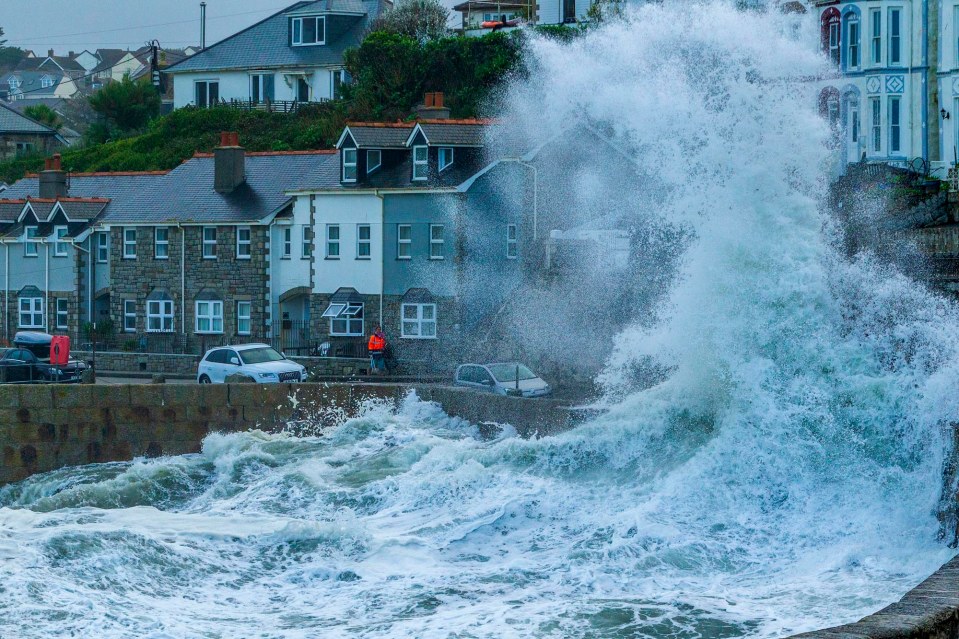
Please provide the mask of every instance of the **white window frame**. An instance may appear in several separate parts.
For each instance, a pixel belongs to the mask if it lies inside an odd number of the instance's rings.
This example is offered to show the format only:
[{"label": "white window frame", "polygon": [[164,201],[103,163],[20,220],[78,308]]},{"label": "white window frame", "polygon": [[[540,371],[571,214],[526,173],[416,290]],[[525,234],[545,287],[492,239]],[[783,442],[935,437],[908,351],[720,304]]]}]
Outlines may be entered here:
[{"label": "white window frame", "polygon": [[[373,150],[367,150],[367,164],[366,173],[369,174],[382,166],[382,151],[378,149]],[[376,158],[375,162],[373,161],[374,153]]]},{"label": "white window frame", "polygon": [[[305,16],[301,17],[293,18],[291,22],[291,42],[293,46],[319,46],[325,44],[326,29],[325,16]],[[305,21],[314,21],[315,34],[317,39],[311,42],[305,42],[303,39],[304,32],[303,25]],[[320,31],[320,23],[322,23],[322,41],[318,38]]]},{"label": "white window frame", "polygon": [[837,65],[841,64],[841,38],[842,26],[840,16],[834,16],[828,20],[827,24],[828,34],[828,53],[830,61]]},{"label": "white window frame", "polygon": [[[214,79],[194,80],[194,90],[193,95],[196,107],[207,108],[220,102],[219,87],[219,78]],[[204,95],[203,104],[201,105],[197,98],[197,94],[200,84],[204,85]],[[217,96],[215,102],[211,102],[210,98],[211,94],[210,89],[211,85],[216,85],[217,89]]]},{"label": "white window frame", "polygon": [[309,225],[302,225],[301,230],[301,259],[310,259],[312,255],[313,240],[312,235],[312,227]]},{"label": "white window frame", "polygon": [[223,334],[223,302],[219,300],[195,300],[195,334]]},{"label": "white window frame", "polygon": [[[205,260],[217,260],[217,226],[204,226],[201,231],[202,247],[202,258]],[[212,232],[212,238],[208,238],[208,232]]]},{"label": "white window frame", "polygon": [[[252,334],[252,301],[237,301],[236,310],[237,335],[242,335],[247,336]],[[247,328],[243,328],[245,322]]]},{"label": "white window frame", "polygon": [[68,253],[67,248],[68,242],[65,242],[64,239],[68,233],[68,226],[54,226],[54,256],[59,257],[66,257]]},{"label": "white window frame", "polygon": [[518,259],[518,245],[517,224],[507,224],[506,245],[506,255],[507,259]]},{"label": "white window frame", "polygon": [[[401,337],[405,339],[437,339],[437,307],[435,303],[421,304],[409,304],[403,303],[401,307]],[[408,318],[407,311],[413,311],[413,316]],[[430,318],[426,317],[428,311],[432,314]],[[429,328],[431,326],[431,335]]]},{"label": "white window frame", "polygon": [[[137,254],[136,250],[137,246],[137,231],[136,227],[125,227],[122,229],[123,251],[123,259],[137,259]],[[132,239],[130,239],[130,234],[132,234]]]},{"label": "white window frame", "polygon": [[870,113],[871,123],[870,150],[874,153],[881,153],[882,145],[882,133],[881,118],[881,98],[870,98]]},{"label": "white window frame", "polygon": [[[445,226],[442,224],[429,224],[429,260],[445,260]],[[439,229],[439,239],[435,238],[434,231]]]},{"label": "white window frame", "polygon": [[[154,259],[159,260],[169,260],[169,227],[163,226],[154,227]],[[161,231],[165,233],[165,238],[160,240],[160,235]]]},{"label": "white window frame", "polygon": [[[341,233],[339,224],[326,224],[325,247],[325,258],[332,260],[340,259],[341,255]],[[334,229],[336,237],[332,237]]]},{"label": "white window frame", "polygon": [[24,228],[24,257],[38,257],[38,245],[40,241],[38,237],[38,226],[31,225]]},{"label": "white window frame", "polygon": [[[175,325],[174,320],[174,309],[173,300],[151,300],[147,299],[147,333],[170,333],[174,332]],[[154,326],[154,320],[156,320],[156,324]]]},{"label": "white window frame", "polygon": [[870,9],[871,39],[871,61],[873,65],[881,65],[882,61],[882,12],[880,8]]},{"label": "white window frame", "polygon": [[[397,259],[402,260],[408,260],[412,259],[412,224],[397,224]],[[403,238],[403,230],[407,231],[408,237]]]},{"label": "white window frame", "polygon": [[[21,297],[18,301],[18,328],[45,328],[44,317],[44,297]],[[30,318],[27,323],[23,322],[25,317]]]},{"label": "white window frame", "polygon": [[266,96],[266,78],[270,77],[274,78],[274,95],[275,93],[275,77],[273,73],[252,73],[250,76],[250,102],[255,104],[264,103],[268,101],[272,102],[275,98]]},{"label": "white window frame", "polygon": [[[356,236],[357,240],[356,247],[356,259],[361,260],[370,260],[372,257],[371,253],[372,249],[372,228],[370,224],[358,224],[356,230]],[[365,228],[368,236],[364,239],[362,236],[362,232]]]},{"label": "white window frame", "polygon": [[330,76],[330,98],[335,100],[340,98],[342,87],[349,84],[348,75],[345,69],[340,69],[331,71]]},{"label": "white window frame", "polygon": [[[860,44],[861,36],[860,21],[857,15],[851,15],[846,24],[847,46],[847,68],[852,69],[859,69],[861,65],[861,49]],[[852,36],[855,29],[855,37]],[[852,59],[855,55],[855,60]]]},{"label": "white window frame", "polygon": [[[413,169],[412,179],[415,181],[423,181],[428,179],[428,151],[429,147],[424,145],[417,145],[413,147]],[[423,157],[419,159],[418,155],[422,152]]]},{"label": "white window frame", "polygon": [[358,171],[357,166],[358,150],[354,148],[343,149],[343,156],[342,181],[352,183],[357,181],[357,175]]},{"label": "white window frame", "polygon": [[56,300],[56,319],[55,317],[56,329],[65,330],[69,328],[69,300],[64,297],[58,297]]},{"label": "white window frame", "polygon": [[[903,12],[901,7],[891,7],[889,10],[888,24],[889,30],[889,47],[888,66],[902,66],[902,34]],[[892,15],[896,15],[896,31],[893,27],[894,23]]]},{"label": "white window frame", "polygon": [[[451,166],[454,161],[454,151],[453,147],[440,147],[438,150],[438,171],[442,172]],[[448,154],[448,159],[443,157]]]},{"label": "white window frame", "polygon": [[860,129],[861,123],[860,123],[859,100],[854,98],[850,98],[847,103],[848,115],[848,129],[850,144],[858,146],[859,140],[861,133]]},{"label": "white window frame", "polygon": [[902,149],[902,119],[901,98],[898,96],[890,96],[888,100],[889,146],[889,154],[900,153]]},{"label": "white window frame", "polygon": [[[236,238],[236,260],[250,260],[252,255],[251,249],[252,239],[252,230],[250,226],[235,226]],[[241,238],[245,232],[245,239]]]},{"label": "white window frame", "polygon": [[123,330],[127,333],[135,333],[137,316],[136,309],[136,300],[126,299],[122,301],[123,307]]},{"label": "white window frame", "polygon": [[[329,317],[330,321],[330,336],[363,336],[365,323],[364,314],[364,304],[360,303],[348,303],[334,316],[324,312],[324,316]],[[337,330],[338,324],[346,330]]]},{"label": "white window frame", "polygon": [[41,88],[51,88],[54,84],[53,78],[48,75],[44,75],[41,79]]},{"label": "white window frame", "polygon": [[281,257],[284,259],[290,259],[292,254],[292,226],[286,226],[281,229],[282,237],[282,245],[283,247]]},{"label": "white window frame", "polygon": [[109,232],[97,232],[97,263],[109,263]]}]

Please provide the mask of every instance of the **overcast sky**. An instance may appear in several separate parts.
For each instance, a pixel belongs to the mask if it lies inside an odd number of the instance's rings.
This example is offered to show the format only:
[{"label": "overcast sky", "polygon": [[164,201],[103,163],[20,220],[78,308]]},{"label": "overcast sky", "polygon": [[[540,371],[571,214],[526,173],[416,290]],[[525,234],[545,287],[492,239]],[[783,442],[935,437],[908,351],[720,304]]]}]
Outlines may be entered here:
[{"label": "overcast sky", "polygon": [[[162,47],[175,48],[199,44],[200,37],[199,0],[0,0],[0,26],[9,45],[34,50],[39,56],[52,47],[58,54],[100,48],[136,48],[153,39],[158,39]],[[296,0],[207,0],[207,45],[212,44],[292,4]]]}]

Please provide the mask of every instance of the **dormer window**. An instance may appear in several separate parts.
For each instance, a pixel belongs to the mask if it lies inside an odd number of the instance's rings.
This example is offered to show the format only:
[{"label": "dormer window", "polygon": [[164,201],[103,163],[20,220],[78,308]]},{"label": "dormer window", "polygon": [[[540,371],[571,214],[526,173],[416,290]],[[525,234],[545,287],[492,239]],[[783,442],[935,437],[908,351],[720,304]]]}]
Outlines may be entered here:
[{"label": "dormer window", "polygon": [[413,180],[426,180],[428,176],[428,146],[413,146]]},{"label": "dormer window", "polygon": [[440,173],[453,164],[453,158],[454,152],[453,148],[443,147],[438,149],[439,167]]},{"label": "dormer window", "polygon": [[377,169],[381,166],[381,150],[367,150],[367,174],[371,173]]},{"label": "dormer window", "polygon": [[11,76],[8,80],[8,84],[11,90],[15,90],[19,88],[21,84],[20,79],[16,76]]},{"label": "dormer window", "polygon": [[343,149],[343,182],[355,182],[357,179],[357,149]]},{"label": "dormer window", "polygon": [[321,45],[325,44],[325,17],[317,16],[309,16],[311,17],[293,18],[291,22],[292,36],[291,41],[294,46],[304,46]]},{"label": "dormer window", "polygon": [[52,87],[54,83],[52,78],[48,75],[44,75],[41,79],[41,88],[47,88]]}]

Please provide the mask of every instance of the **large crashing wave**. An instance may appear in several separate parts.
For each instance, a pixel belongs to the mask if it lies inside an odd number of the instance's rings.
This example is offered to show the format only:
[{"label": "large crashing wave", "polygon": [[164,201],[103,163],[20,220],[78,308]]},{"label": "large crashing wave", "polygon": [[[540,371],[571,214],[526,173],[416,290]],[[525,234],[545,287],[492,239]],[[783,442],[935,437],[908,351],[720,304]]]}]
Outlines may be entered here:
[{"label": "large crashing wave", "polygon": [[[58,471],[0,490],[0,635],[48,637],[75,633],[105,636],[610,637],[774,636],[852,620],[896,598],[941,564],[951,552],[938,542],[936,512],[951,417],[956,414],[957,311],[951,305],[865,258],[849,264],[833,250],[830,226],[817,209],[827,132],[814,111],[813,87],[799,79],[823,71],[819,58],[784,36],[776,15],[744,14],[725,5],[678,2],[647,6],[570,44],[531,43],[532,80],[510,91],[506,119],[535,141],[582,120],[613,138],[620,155],[650,179],[622,189],[658,203],[649,217],[696,230],[674,287],[652,322],[625,331],[603,380],[609,394],[607,415],[561,436],[531,442],[507,436],[485,443],[467,426],[411,398],[396,415],[376,408],[316,439],[252,433],[207,438],[202,455]],[[652,364],[671,372],[667,380],[646,390],[634,387],[634,370]]]}]

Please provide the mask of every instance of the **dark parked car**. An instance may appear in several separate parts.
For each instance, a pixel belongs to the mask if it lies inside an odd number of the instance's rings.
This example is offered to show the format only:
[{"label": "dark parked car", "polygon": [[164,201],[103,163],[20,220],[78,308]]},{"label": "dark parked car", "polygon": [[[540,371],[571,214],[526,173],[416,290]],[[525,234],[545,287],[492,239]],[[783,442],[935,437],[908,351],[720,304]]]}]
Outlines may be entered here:
[{"label": "dark parked car", "polygon": [[29,383],[36,382],[59,383],[79,383],[88,367],[85,363],[71,359],[64,365],[57,366],[50,363],[50,346],[52,338],[49,334],[38,332],[18,332],[14,338],[14,347],[10,348],[0,349],[0,383]]}]

